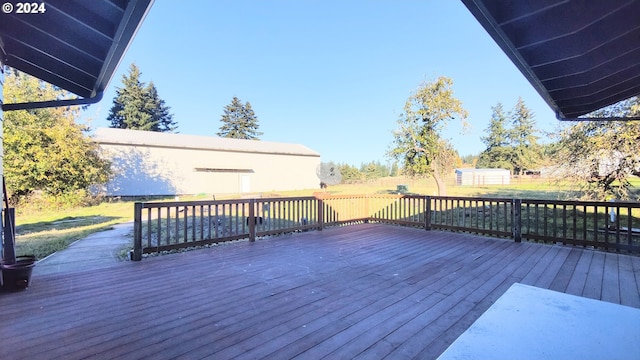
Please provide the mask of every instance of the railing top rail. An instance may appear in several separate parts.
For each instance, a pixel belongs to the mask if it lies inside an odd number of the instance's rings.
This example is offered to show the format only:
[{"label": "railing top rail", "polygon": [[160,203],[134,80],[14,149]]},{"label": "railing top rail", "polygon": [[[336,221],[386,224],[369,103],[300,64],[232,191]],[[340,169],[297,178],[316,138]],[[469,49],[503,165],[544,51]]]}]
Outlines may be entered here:
[{"label": "railing top rail", "polygon": [[313,200],[317,199],[316,197],[312,196],[302,196],[298,197],[281,197],[261,198],[256,198],[255,201],[258,202],[264,202],[283,201],[288,201],[309,200]]},{"label": "railing top rail", "polygon": [[432,199],[455,200],[481,201],[485,201],[506,202],[510,202],[515,199],[514,198],[510,198],[490,197],[477,197],[455,196],[431,196]]},{"label": "railing top rail", "polygon": [[355,199],[366,198],[371,197],[371,194],[331,194],[321,193],[317,193],[315,194],[314,194],[316,198],[324,200],[339,199]]},{"label": "railing top rail", "polygon": [[547,204],[583,206],[598,206],[621,207],[636,207],[640,208],[640,202],[622,201],[582,201],[560,200],[553,200],[531,199],[522,199],[522,204]]},{"label": "railing top rail", "polygon": [[321,194],[316,194],[317,199],[350,199],[373,198],[393,199],[406,198],[420,198],[422,199],[426,197],[423,195],[401,194],[325,194],[327,195]]},{"label": "railing top rail", "polygon": [[141,202],[143,208],[160,208],[169,207],[192,206],[209,205],[232,204],[238,204],[247,203],[249,199],[231,199],[227,200],[203,200],[183,201],[161,202]]},{"label": "railing top rail", "polygon": [[219,205],[228,204],[245,204],[252,200],[258,203],[274,201],[303,201],[316,199],[316,197],[310,196],[305,196],[303,197],[285,197],[263,198],[239,199],[215,200],[204,200],[182,201],[160,202],[140,202],[142,208],[159,208],[172,207],[195,206]]}]

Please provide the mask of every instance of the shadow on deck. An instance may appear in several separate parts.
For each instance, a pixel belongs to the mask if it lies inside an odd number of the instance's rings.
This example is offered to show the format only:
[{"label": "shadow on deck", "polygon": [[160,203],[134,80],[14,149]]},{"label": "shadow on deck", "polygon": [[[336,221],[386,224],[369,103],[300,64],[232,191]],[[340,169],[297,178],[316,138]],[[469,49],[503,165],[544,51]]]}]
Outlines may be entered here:
[{"label": "shadow on deck", "polygon": [[523,243],[472,235],[375,224],[363,224],[280,236],[255,242],[238,242],[190,252],[149,258],[141,262],[125,262],[111,268],[71,274],[53,274],[34,278],[31,287],[23,293],[0,293],[0,358],[171,358],[321,358],[436,358],[515,282],[610,302],[640,308],[640,257],[593,251],[576,247]]}]

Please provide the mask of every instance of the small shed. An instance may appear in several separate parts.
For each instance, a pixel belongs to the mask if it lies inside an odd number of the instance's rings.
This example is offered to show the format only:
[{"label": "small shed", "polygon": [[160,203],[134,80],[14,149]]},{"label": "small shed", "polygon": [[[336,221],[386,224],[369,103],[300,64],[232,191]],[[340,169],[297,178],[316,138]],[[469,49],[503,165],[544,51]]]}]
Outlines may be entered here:
[{"label": "small shed", "polygon": [[455,169],[456,177],[456,185],[467,186],[497,185],[506,185],[510,184],[510,171],[506,169],[493,169],[487,168],[483,169],[469,168]]}]

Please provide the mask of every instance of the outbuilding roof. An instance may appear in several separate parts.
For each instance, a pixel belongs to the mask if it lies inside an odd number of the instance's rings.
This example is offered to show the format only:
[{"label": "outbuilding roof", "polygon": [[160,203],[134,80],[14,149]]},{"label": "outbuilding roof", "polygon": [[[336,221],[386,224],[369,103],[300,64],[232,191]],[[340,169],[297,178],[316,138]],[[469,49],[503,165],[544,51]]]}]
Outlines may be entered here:
[{"label": "outbuilding roof", "polygon": [[640,94],[640,0],[547,0],[525,1],[501,0],[462,0],[465,5],[555,112],[558,119],[573,119]]},{"label": "outbuilding roof", "polygon": [[[154,0],[52,0],[32,2],[28,1],[5,0],[0,18],[0,55],[4,64],[76,94],[84,98],[82,103],[89,103],[99,101],[101,96]],[[38,99],[33,99],[39,101],[25,104],[3,104],[3,110],[13,110],[49,106],[58,106],[59,102],[53,101],[42,102]]]},{"label": "outbuilding roof", "polygon": [[188,149],[209,150],[237,152],[292,155],[320,157],[320,154],[301,144],[271,142],[267,141],[235,139],[227,138],[181,134],[113,128],[97,128],[93,137],[98,144],[111,145],[123,145]]},{"label": "outbuilding roof", "polygon": [[455,169],[456,174],[457,173],[505,173],[503,172],[509,173],[510,171],[506,169],[498,168],[461,168],[459,169]]}]

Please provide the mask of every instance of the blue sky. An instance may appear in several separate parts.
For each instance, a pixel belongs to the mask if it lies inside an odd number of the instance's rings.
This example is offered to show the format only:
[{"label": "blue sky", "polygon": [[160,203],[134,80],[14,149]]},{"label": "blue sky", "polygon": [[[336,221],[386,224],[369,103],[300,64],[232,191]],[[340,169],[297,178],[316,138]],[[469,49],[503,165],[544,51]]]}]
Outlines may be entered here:
[{"label": "blue sky", "polygon": [[552,111],[460,1],[444,0],[248,0],[186,1],[156,0],[113,78],[101,102],[90,107],[85,114],[92,127],[109,126],[106,117],[122,77],[134,61],[142,71],[141,81],[154,82],[162,99],[170,106],[180,133],[216,136],[224,106],[235,96],[251,104],[258,117],[263,141],[300,143],[320,153],[323,160],[359,165],[372,160],[387,161],[385,154],[392,139],[392,132],[407,97],[424,81],[430,81],[442,75],[453,79],[455,94],[469,112],[470,130],[463,134],[457,121],[451,121],[443,135],[451,140],[460,155],[477,154],[485,148],[480,139],[488,125],[492,107],[500,101],[507,110],[512,108],[520,96],[534,113],[539,129],[551,131],[559,124]]}]

